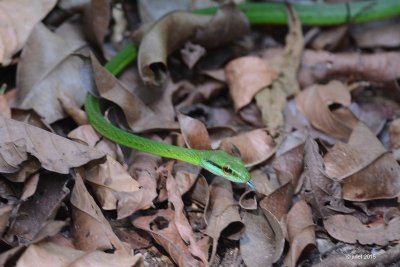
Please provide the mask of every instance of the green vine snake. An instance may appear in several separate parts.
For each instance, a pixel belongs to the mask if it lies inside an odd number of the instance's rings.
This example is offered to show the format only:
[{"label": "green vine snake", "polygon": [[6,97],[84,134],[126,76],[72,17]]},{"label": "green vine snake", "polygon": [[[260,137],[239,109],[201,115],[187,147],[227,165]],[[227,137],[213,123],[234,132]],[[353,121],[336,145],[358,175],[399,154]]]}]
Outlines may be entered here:
[{"label": "green vine snake", "polygon": [[[102,115],[99,102],[94,96],[88,94],[85,105],[86,114],[90,123],[100,134],[108,139],[124,146],[148,153],[179,160],[201,167],[216,175],[221,176],[231,181],[241,183],[246,183],[254,190],[254,186],[250,181],[251,177],[242,160],[236,157],[232,156],[221,150],[197,150],[180,147],[162,143],[147,139],[124,131],[109,123]],[[293,6],[297,12],[303,25],[314,26],[338,25],[350,22],[354,23],[358,23],[387,18],[395,16],[400,14],[400,0],[379,0],[374,1],[366,1],[347,4],[320,4],[306,5],[294,4]],[[238,6],[246,15],[251,25],[262,24],[286,24],[287,21],[284,4],[274,3],[247,3]],[[137,53],[137,48],[133,44],[128,46],[120,52],[105,66],[112,74],[117,75],[136,59]],[[193,13],[209,15],[216,13],[217,8],[206,8],[208,9],[195,10]]]}]

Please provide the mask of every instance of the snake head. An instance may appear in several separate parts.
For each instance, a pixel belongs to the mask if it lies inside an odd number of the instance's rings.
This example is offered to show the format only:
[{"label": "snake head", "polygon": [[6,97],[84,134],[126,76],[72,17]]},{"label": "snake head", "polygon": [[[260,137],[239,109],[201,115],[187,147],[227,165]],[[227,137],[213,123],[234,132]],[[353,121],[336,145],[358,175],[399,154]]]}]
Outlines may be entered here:
[{"label": "snake head", "polygon": [[251,177],[242,160],[236,157],[234,157],[221,150],[215,150],[211,151],[205,151],[203,158],[201,160],[201,167],[218,176],[223,177],[231,181],[239,183],[247,183],[250,181]]}]

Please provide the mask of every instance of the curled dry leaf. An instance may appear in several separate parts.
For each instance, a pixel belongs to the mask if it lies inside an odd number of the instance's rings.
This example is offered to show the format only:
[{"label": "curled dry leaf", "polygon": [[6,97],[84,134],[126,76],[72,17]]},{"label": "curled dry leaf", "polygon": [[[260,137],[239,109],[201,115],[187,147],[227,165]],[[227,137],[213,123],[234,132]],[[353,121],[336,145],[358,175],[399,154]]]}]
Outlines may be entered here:
[{"label": "curled dry leaf", "polygon": [[60,90],[58,92],[57,98],[60,102],[63,109],[78,125],[83,125],[88,124],[88,123],[85,112],[81,109],[79,103],[65,92]]},{"label": "curled dry leaf", "polygon": [[104,154],[87,146],[79,144],[70,140],[35,127],[21,122],[0,117],[0,136],[2,137],[0,141],[0,172],[11,173],[19,170],[19,165],[28,159],[28,155],[32,155],[40,161],[43,168],[52,171],[65,174],[69,173],[69,168],[76,167],[83,165],[92,160],[102,158]]},{"label": "curled dry leaf", "polygon": [[188,192],[196,182],[199,176],[201,169],[200,167],[186,163],[183,162],[179,162],[174,165],[175,181],[176,179],[177,186],[182,195]]},{"label": "curled dry leaf", "polygon": [[288,20],[289,33],[286,37],[286,44],[282,54],[270,61],[270,66],[274,66],[279,77],[274,81],[270,87],[265,88],[256,95],[256,102],[262,114],[262,118],[265,125],[272,131],[278,130],[283,124],[283,116],[282,112],[286,105],[286,98],[294,95],[299,92],[299,84],[297,80],[297,74],[301,59],[304,46],[304,39],[303,37],[301,23],[294,9],[290,5],[286,9]]},{"label": "curled dry leaf", "polygon": [[200,121],[180,113],[178,113],[178,118],[182,134],[186,144],[189,148],[203,150],[210,150],[211,148],[209,135],[207,129],[204,124]]},{"label": "curled dry leaf", "polygon": [[257,129],[246,133],[240,134],[236,136],[223,139],[218,148],[227,151],[225,152],[231,153],[235,146],[239,151],[242,159],[247,166],[253,166],[262,162],[266,160],[272,156],[275,152],[277,146],[274,140],[265,130],[261,129]]},{"label": "curled dry leaf", "polygon": [[106,0],[98,0],[94,1],[90,1],[88,5],[85,6],[85,10],[83,18],[84,20],[84,26],[87,39],[93,44],[101,51],[103,47],[103,40],[108,30],[108,25],[110,21],[110,3]]},{"label": "curled dry leaf", "polygon": [[303,195],[305,199],[311,206],[317,218],[323,218],[333,214],[337,211],[348,213],[352,211],[352,210],[344,206],[344,201],[342,198],[342,191],[338,180],[331,178],[324,172],[324,168],[322,156],[320,155],[317,143],[308,137],[305,144],[304,173],[305,179],[303,187]]},{"label": "curled dry leaf", "polygon": [[188,220],[184,214],[184,204],[182,200],[182,193],[179,189],[178,185],[174,178],[168,170],[167,182],[168,198],[169,202],[173,205],[175,213],[175,224],[180,235],[182,239],[188,246],[190,253],[201,260],[206,267],[207,263],[207,257],[206,255],[197,243],[196,239],[193,232],[192,228]]},{"label": "curled dry leaf", "polygon": [[[350,134],[353,127],[358,121],[352,113],[346,108],[350,105],[351,97],[349,92],[345,86],[340,81],[332,81],[326,85],[314,85],[302,91],[296,98],[296,104],[299,110],[304,114],[314,127],[328,134],[340,139],[347,139]],[[333,104],[339,104],[343,107],[332,111],[329,106]]]},{"label": "curled dry leaf", "polygon": [[400,119],[395,119],[395,120],[391,122],[389,129],[390,147],[390,149],[396,149],[400,148]]},{"label": "curled dry leaf", "polygon": [[136,95],[132,93],[99,63],[97,59],[91,54],[91,60],[94,73],[94,78],[99,92],[101,96],[119,105],[123,110],[129,126],[133,131],[138,132],[153,129],[174,129],[178,127],[175,122],[164,119],[163,114],[156,114],[141,101]]},{"label": "curled dry leaf", "polygon": [[11,110],[9,105],[7,99],[4,94],[1,93],[1,88],[0,90],[0,116],[10,119],[11,117]]},{"label": "curled dry leaf", "polygon": [[385,246],[391,241],[400,239],[400,234],[398,230],[400,226],[400,217],[396,216],[386,223],[382,219],[369,224],[363,224],[355,217],[351,215],[333,215],[324,220],[324,227],[331,236],[346,243],[354,243],[358,242],[361,244],[376,244],[380,246]]},{"label": "curled dry leaf", "polygon": [[287,228],[288,236],[290,244],[290,248],[288,254],[285,258],[285,266],[296,266],[297,261],[302,253],[306,248],[311,246],[315,248],[315,224],[314,226],[311,210],[310,208],[304,200],[301,200],[292,207],[287,216]]},{"label": "curled dry leaf", "polygon": [[100,209],[93,198],[89,193],[86,188],[79,173],[75,173],[75,184],[72,192],[70,201],[72,205],[72,216],[74,232],[74,243],[77,248],[87,251],[94,250],[114,250],[115,248],[117,254],[128,255],[129,253],[123,244],[114,233],[109,223],[102,213]]},{"label": "curled dry leaf", "polygon": [[187,42],[184,47],[180,52],[182,56],[182,59],[188,67],[190,69],[192,69],[194,65],[198,62],[199,59],[205,55],[206,51],[202,46],[194,44],[190,42]]},{"label": "curled dry leaf", "polygon": [[84,60],[79,50],[85,46],[85,42],[79,39],[67,36],[62,37],[52,32],[42,24],[37,24],[33,30],[22,52],[17,71],[17,96],[16,107],[24,109],[34,109],[47,123],[51,123],[64,117],[65,115],[57,98],[57,90],[67,91],[78,103],[83,104],[85,98],[86,92],[81,73],[81,68],[83,68]]},{"label": "curled dry leaf", "polygon": [[35,193],[30,198],[23,202],[19,208],[13,223],[7,233],[5,238],[11,243],[16,242],[13,240],[17,240],[21,243],[26,244],[26,243],[34,240],[42,229],[48,222],[52,222],[58,210],[65,198],[69,194],[69,190],[66,186],[69,177],[48,173],[41,175],[38,186]]},{"label": "curled dry leaf", "polygon": [[76,250],[72,248],[58,245],[54,243],[46,242],[30,245],[26,251],[22,255],[17,262],[17,266],[22,267],[28,267],[51,266],[55,267],[74,266],[79,267],[83,266],[90,267],[106,267],[110,266],[131,267],[143,267],[143,258],[139,255],[119,255],[107,253],[100,251],[90,251],[86,252],[81,250]]},{"label": "curled dry leaf", "polygon": [[9,64],[13,55],[19,51],[24,45],[34,26],[44,18],[57,2],[56,0],[6,0],[0,2],[0,23],[2,26],[0,32],[0,64],[4,66]]},{"label": "curled dry leaf", "polygon": [[118,217],[119,219],[129,215],[133,212],[126,211],[125,207],[120,206],[122,202],[120,199],[130,193],[138,191],[140,186],[138,182],[131,177],[121,164],[116,161],[107,154],[106,162],[95,166],[88,170],[85,177],[91,184],[97,197],[97,199],[100,203],[102,208],[106,210],[112,210],[117,209]]},{"label": "curled dry leaf", "polygon": [[210,197],[205,210],[205,218],[207,223],[207,227],[204,233],[211,237],[213,240],[213,247],[210,259],[210,264],[212,264],[214,260],[217,249],[217,245],[222,231],[226,234],[229,234],[228,238],[234,239],[238,240],[238,233],[242,230],[243,226],[239,213],[239,208],[233,197],[232,187],[229,181],[220,177],[215,177],[209,189],[210,193]]},{"label": "curled dry leaf", "polygon": [[162,18],[152,26],[150,30],[145,34],[140,44],[138,58],[139,72],[144,82],[158,86],[163,85],[166,80],[166,62],[167,56],[188,41],[199,44],[205,47],[215,47],[227,42],[231,41],[243,35],[249,29],[247,20],[243,14],[237,10],[231,5],[227,5],[219,10],[217,14],[213,17],[204,15],[198,15],[186,12],[179,11],[170,13]]},{"label": "curled dry leaf", "polygon": [[318,34],[316,38],[312,41],[311,46],[314,50],[326,50],[331,51],[335,49],[342,41],[346,35],[348,31],[348,25],[344,25],[346,26],[340,26],[325,30]]},{"label": "curled dry leaf", "polygon": [[262,89],[270,85],[277,77],[276,72],[270,68],[268,64],[258,57],[250,56],[233,59],[225,66],[225,74],[229,87],[229,91],[233,101],[234,105],[236,111],[249,104],[257,93]]},{"label": "curled dry leaf", "polygon": [[363,201],[377,199],[385,199],[397,197],[400,191],[400,167],[391,153],[388,153],[381,143],[375,136],[363,123],[359,123],[354,129],[347,144],[337,143],[324,158],[327,176],[333,177],[341,182],[342,190],[344,199],[354,201]]},{"label": "curled dry leaf", "polygon": [[241,236],[240,241],[240,249],[243,260],[247,267],[272,266],[274,258],[275,250],[275,234],[273,230],[268,222],[262,214],[255,214],[250,212],[246,212],[243,217],[243,222],[245,226],[245,230]]},{"label": "curled dry leaf", "polygon": [[394,80],[400,78],[400,53],[396,52],[383,52],[371,54],[347,53],[339,53],[335,54],[323,51],[316,52],[311,50],[306,50],[303,55],[302,66],[299,73],[299,81],[303,88],[332,77],[342,76],[347,77],[351,76],[352,78],[374,82],[382,82]]},{"label": "curled dry leaf", "polygon": [[134,226],[147,232],[153,237],[155,241],[163,247],[169,254],[175,263],[179,266],[185,267],[194,266],[204,266],[201,262],[194,258],[189,251],[188,247],[182,239],[177,228],[177,226],[174,219],[175,215],[174,211],[167,209],[169,210],[158,210],[156,214],[149,216],[142,216],[135,219],[132,223]]}]

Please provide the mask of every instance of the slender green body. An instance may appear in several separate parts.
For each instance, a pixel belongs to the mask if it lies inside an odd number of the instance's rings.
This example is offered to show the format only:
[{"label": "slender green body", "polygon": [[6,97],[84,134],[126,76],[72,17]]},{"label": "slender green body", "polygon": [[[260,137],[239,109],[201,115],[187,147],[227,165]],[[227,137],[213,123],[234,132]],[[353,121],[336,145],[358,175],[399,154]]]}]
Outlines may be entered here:
[{"label": "slender green body", "polygon": [[[125,146],[144,152],[187,162],[194,165],[200,166],[215,174],[235,182],[243,183],[247,183],[250,187],[254,188],[250,181],[251,176],[240,159],[229,155],[223,151],[217,150],[211,150],[203,151],[184,148],[170,145],[154,141],[131,134],[120,129],[107,122],[104,118],[101,113],[99,101],[94,97],[88,94],[85,105],[86,113],[90,124],[102,135],[110,140]],[[297,4],[293,5],[299,15],[303,25],[337,25],[350,22],[356,23],[392,17],[400,14],[400,0],[373,0],[348,4],[334,4],[330,5],[324,4],[303,5]],[[261,3],[259,4],[243,4],[239,6],[249,20],[251,24],[286,24],[287,20],[284,5],[276,3]],[[137,49],[135,45],[129,45],[111,60],[105,67],[113,74],[117,75],[137,58]],[[194,11],[195,13],[210,15],[216,13],[217,8],[209,8]]]}]

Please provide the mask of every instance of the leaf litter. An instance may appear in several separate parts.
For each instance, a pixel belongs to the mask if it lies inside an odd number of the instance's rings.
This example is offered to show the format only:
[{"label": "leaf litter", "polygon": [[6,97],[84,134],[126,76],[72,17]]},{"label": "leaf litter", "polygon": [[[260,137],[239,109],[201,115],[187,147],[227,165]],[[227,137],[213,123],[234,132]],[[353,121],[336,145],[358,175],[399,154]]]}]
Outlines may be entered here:
[{"label": "leaf litter", "polygon": [[[135,36],[141,38],[137,68],[128,68],[120,78],[113,77],[103,66],[104,59],[120,50],[124,44],[109,42],[115,28],[110,25],[111,6],[105,1],[64,1],[57,6],[66,9],[80,19],[67,19],[52,9],[56,2],[43,0],[36,6],[41,12],[31,12],[28,6],[15,12],[16,17],[31,13],[25,20],[26,27],[4,15],[5,26],[0,33],[0,61],[14,67],[13,75],[0,90],[0,230],[3,242],[0,260],[1,265],[34,266],[163,266],[175,264],[181,266],[286,266],[336,264],[349,265],[345,255],[371,254],[377,256],[371,263],[397,264],[399,233],[399,140],[398,104],[392,96],[393,81],[399,78],[396,20],[332,29],[321,28],[303,37],[303,28],[294,10],[288,7],[288,31],[286,38],[270,33],[276,40],[273,48],[267,41],[265,29],[250,30],[246,17],[232,5],[226,5],[214,16],[195,15],[189,12],[176,11],[141,29]],[[108,120],[120,127],[157,141],[197,149],[222,149],[230,154],[241,157],[250,171],[256,191],[213,175],[187,163],[172,161],[121,147],[101,136],[89,125],[81,106],[88,91],[101,95]],[[131,24],[134,4],[121,2],[122,12]],[[2,1],[0,11],[13,10],[24,1]],[[304,50],[311,34],[317,35],[308,49]],[[332,244],[328,252],[320,246],[323,242]],[[349,32],[357,43],[349,41]],[[54,265],[56,257],[62,264]],[[331,38],[339,32],[340,38]],[[264,37],[262,48],[258,43]]]}]

